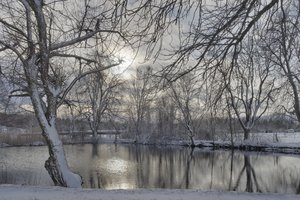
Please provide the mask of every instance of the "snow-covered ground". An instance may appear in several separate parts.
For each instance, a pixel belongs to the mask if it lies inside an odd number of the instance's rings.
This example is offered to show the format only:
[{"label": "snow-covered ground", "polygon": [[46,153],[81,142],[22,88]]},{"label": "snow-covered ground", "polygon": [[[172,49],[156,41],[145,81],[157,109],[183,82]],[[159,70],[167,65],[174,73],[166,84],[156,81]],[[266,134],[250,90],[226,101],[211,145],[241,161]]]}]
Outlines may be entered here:
[{"label": "snow-covered ground", "polygon": [[148,190],[144,189],[132,190],[106,190],[84,189],[78,189],[55,187],[36,187],[30,186],[8,185],[0,185],[0,200],[57,200],[55,199],[71,200],[139,200],[190,200],[238,200],[299,200],[300,196],[294,195],[266,194],[248,193],[226,192],[206,192],[194,190],[168,190],[158,189]]},{"label": "snow-covered ground", "polygon": [[[265,133],[261,132],[255,133],[250,133],[250,141],[258,143],[300,143],[300,132],[295,132],[291,131],[289,132],[283,132]],[[238,142],[243,140],[244,135],[242,134],[234,134],[233,139],[234,137],[234,141]],[[227,138],[223,138],[223,140],[230,140],[230,137],[227,133]]]}]

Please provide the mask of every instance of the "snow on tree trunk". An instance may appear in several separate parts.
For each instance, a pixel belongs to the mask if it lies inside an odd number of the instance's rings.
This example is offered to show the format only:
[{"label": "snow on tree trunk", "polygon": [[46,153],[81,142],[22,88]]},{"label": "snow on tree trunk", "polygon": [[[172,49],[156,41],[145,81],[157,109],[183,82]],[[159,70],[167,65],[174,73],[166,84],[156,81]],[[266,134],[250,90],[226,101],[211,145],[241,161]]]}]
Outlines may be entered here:
[{"label": "snow on tree trunk", "polygon": [[45,167],[53,181],[55,185],[59,186],[68,187],[73,187],[77,188],[81,187],[82,181],[80,176],[71,172],[68,166],[66,159],[65,154],[62,143],[59,137],[55,124],[55,120],[56,116],[55,114],[48,120],[45,114],[43,107],[43,103],[40,98],[38,90],[34,82],[30,82],[31,90],[31,98],[34,109],[41,128],[43,132],[41,133],[46,140],[49,152],[49,158],[45,163]]},{"label": "snow on tree trunk", "polygon": [[75,188],[81,187],[81,177],[78,175],[70,171],[65,157],[65,154],[61,140],[59,138],[56,128],[54,127],[48,126],[50,127],[47,127],[43,134],[46,139],[49,151],[49,155],[50,155],[48,159],[45,163],[45,167],[47,170],[55,185],[67,187],[77,187]]}]

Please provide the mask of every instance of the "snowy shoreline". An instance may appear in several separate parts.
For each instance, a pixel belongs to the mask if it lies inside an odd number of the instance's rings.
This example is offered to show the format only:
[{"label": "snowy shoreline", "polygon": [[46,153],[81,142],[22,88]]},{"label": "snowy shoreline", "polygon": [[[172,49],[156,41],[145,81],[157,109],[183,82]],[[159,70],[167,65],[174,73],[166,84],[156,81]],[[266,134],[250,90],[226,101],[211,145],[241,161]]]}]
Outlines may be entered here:
[{"label": "snowy shoreline", "polygon": [[147,200],[165,200],[170,199],[175,200],[179,200],[183,199],[187,200],[191,199],[192,200],[196,199],[203,200],[234,200],[238,199],[251,200],[280,200],[284,199],[289,200],[299,200],[299,195],[267,194],[254,193],[228,192],[208,192],[196,190],[168,189],[147,189],[125,190],[113,190],[91,189],[80,189],[56,187],[23,186],[19,185],[0,185],[0,200],[51,200],[55,199],[74,200],[114,200],[118,199],[127,200],[136,200],[140,199]]},{"label": "snowy shoreline", "polygon": [[[243,134],[235,134],[231,142],[230,137],[222,138],[215,140],[195,140],[195,147],[200,149],[215,150],[239,150],[244,151],[267,152],[272,153],[295,154],[300,154],[300,132],[295,132],[287,133],[282,132],[274,133],[256,133],[250,133],[250,139],[243,141]],[[65,145],[84,144],[109,144],[114,143],[119,144],[142,145],[165,146],[178,146],[189,147],[190,141],[183,138],[171,137],[165,137],[158,139],[154,139],[146,138],[142,139],[137,143],[132,139],[124,139],[113,137],[98,137],[95,142],[95,138],[91,135],[87,136],[89,137],[82,138],[79,141],[75,139],[64,136],[61,139]],[[37,146],[45,146],[45,143],[39,140],[26,143],[14,143],[8,144],[4,143],[0,143],[0,148],[7,147]]]},{"label": "snowy shoreline", "polygon": [[[205,149],[212,150],[239,150],[243,151],[266,152],[272,153],[295,154],[300,154],[300,144],[297,140],[293,143],[289,142],[290,143],[282,142],[269,142],[263,141],[265,142],[249,141],[236,141],[232,143],[229,141],[222,141],[200,140],[195,140],[195,148]],[[154,142],[142,142],[136,143],[132,140],[128,139],[118,139],[117,141],[111,140],[103,140],[95,144],[108,144],[112,143],[117,144],[145,145],[162,146],[176,146],[189,147],[189,141],[185,140],[162,140]],[[34,142],[34,143],[19,145],[9,145],[5,143],[0,143],[0,148],[14,147],[35,146],[47,146],[42,142]],[[64,143],[65,145],[88,144],[94,144],[96,143],[89,140],[81,142],[71,142],[71,141]]]}]

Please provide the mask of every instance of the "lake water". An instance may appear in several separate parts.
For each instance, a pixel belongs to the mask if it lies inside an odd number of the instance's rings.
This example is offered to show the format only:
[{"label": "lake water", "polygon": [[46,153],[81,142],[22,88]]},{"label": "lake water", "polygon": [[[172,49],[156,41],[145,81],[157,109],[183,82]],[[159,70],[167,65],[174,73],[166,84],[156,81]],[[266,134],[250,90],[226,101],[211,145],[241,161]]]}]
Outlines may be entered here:
[{"label": "lake water", "polygon": [[[213,151],[204,151],[200,149],[196,149],[192,151],[188,148],[175,147],[167,148],[148,146],[102,144],[95,145],[89,144],[82,145],[66,145],[65,148],[69,164],[73,171],[78,172],[84,179],[84,187],[91,188],[116,189],[153,188],[183,188],[220,191],[235,191],[287,193],[300,193],[300,157],[295,155],[275,155],[250,152]],[[53,185],[44,167],[44,162],[47,158],[47,151],[46,147],[12,147],[8,148],[0,148],[0,184],[52,185]]]}]

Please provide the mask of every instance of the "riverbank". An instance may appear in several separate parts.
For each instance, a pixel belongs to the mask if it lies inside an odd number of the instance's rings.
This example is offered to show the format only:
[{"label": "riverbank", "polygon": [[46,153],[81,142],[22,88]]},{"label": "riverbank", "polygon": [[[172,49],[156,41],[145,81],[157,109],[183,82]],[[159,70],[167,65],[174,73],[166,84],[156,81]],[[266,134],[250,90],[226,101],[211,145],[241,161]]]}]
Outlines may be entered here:
[{"label": "riverbank", "polygon": [[225,192],[206,192],[195,190],[184,190],[156,189],[118,190],[110,190],[88,189],[79,189],[56,187],[41,187],[31,186],[9,185],[0,185],[0,200],[51,200],[55,199],[74,200],[113,200],[117,199],[128,200],[137,200],[141,199],[146,200],[165,200],[169,199],[176,200],[192,200],[196,199],[201,200],[283,200],[281,199],[290,200],[299,200],[299,195],[264,194],[254,193]]},{"label": "riverbank", "polygon": [[255,151],[264,152],[277,153],[296,154],[300,154],[300,143],[284,143],[276,142],[278,143],[268,142],[258,143],[251,141],[245,141],[230,143],[232,142],[208,141],[199,141],[196,145],[196,147],[203,148],[209,148],[214,150],[221,149],[234,149],[246,151]]},{"label": "riverbank", "polygon": [[[212,150],[234,150],[249,151],[268,152],[272,153],[295,154],[300,154],[300,141],[290,142],[281,142],[259,141],[255,141],[251,140],[243,141],[236,141],[232,142],[228,141],[224,141],[202,140],[195,140],[195,145],[191,148],[196,148]],[[162,140],[154,142],[144,142],[136,143],[131,140],[119,140],[115,143],[126,144],[151,145],[158,146],[182,146],[191,147],[188,140]]]},{"label": "riverbank", "polygon": [[[195,146],[192,147],[203,148],[211,150],[218,150],[222,149],[229,150],[234,149],[238,150],[251,151],[268,152],[273,153],[300,154],[300,133],[296,133],[276,133],[276,141],[274,141],[274,134],[271,135],[267,133],[260,133],[252,134],[256,136],[246,141],[245,141],[240,138],[236,138],[233,142],[226,140],[222,141],[218,140],[195,140]],[[144,145],[167,146],[190,146],[190,141],[182,139],[181,140],[172,138],[165,138],[154,140],[148,140],[136,142],[132,139],[122,139],[113,137],[111,138],[100,138],[100,137],[96,139],[90,135],[89,137],[63,137],[61,138],[64,144],[101,144],[105,143],[128,144]],[[19,142],[19,137],[17,143],[8,144],[6,143],[0,143],[0,147],[36,146],[43,146],[46,144],[40,140],[36,140],[30,141],[27,136],[27,141],[31,142]]]}]

